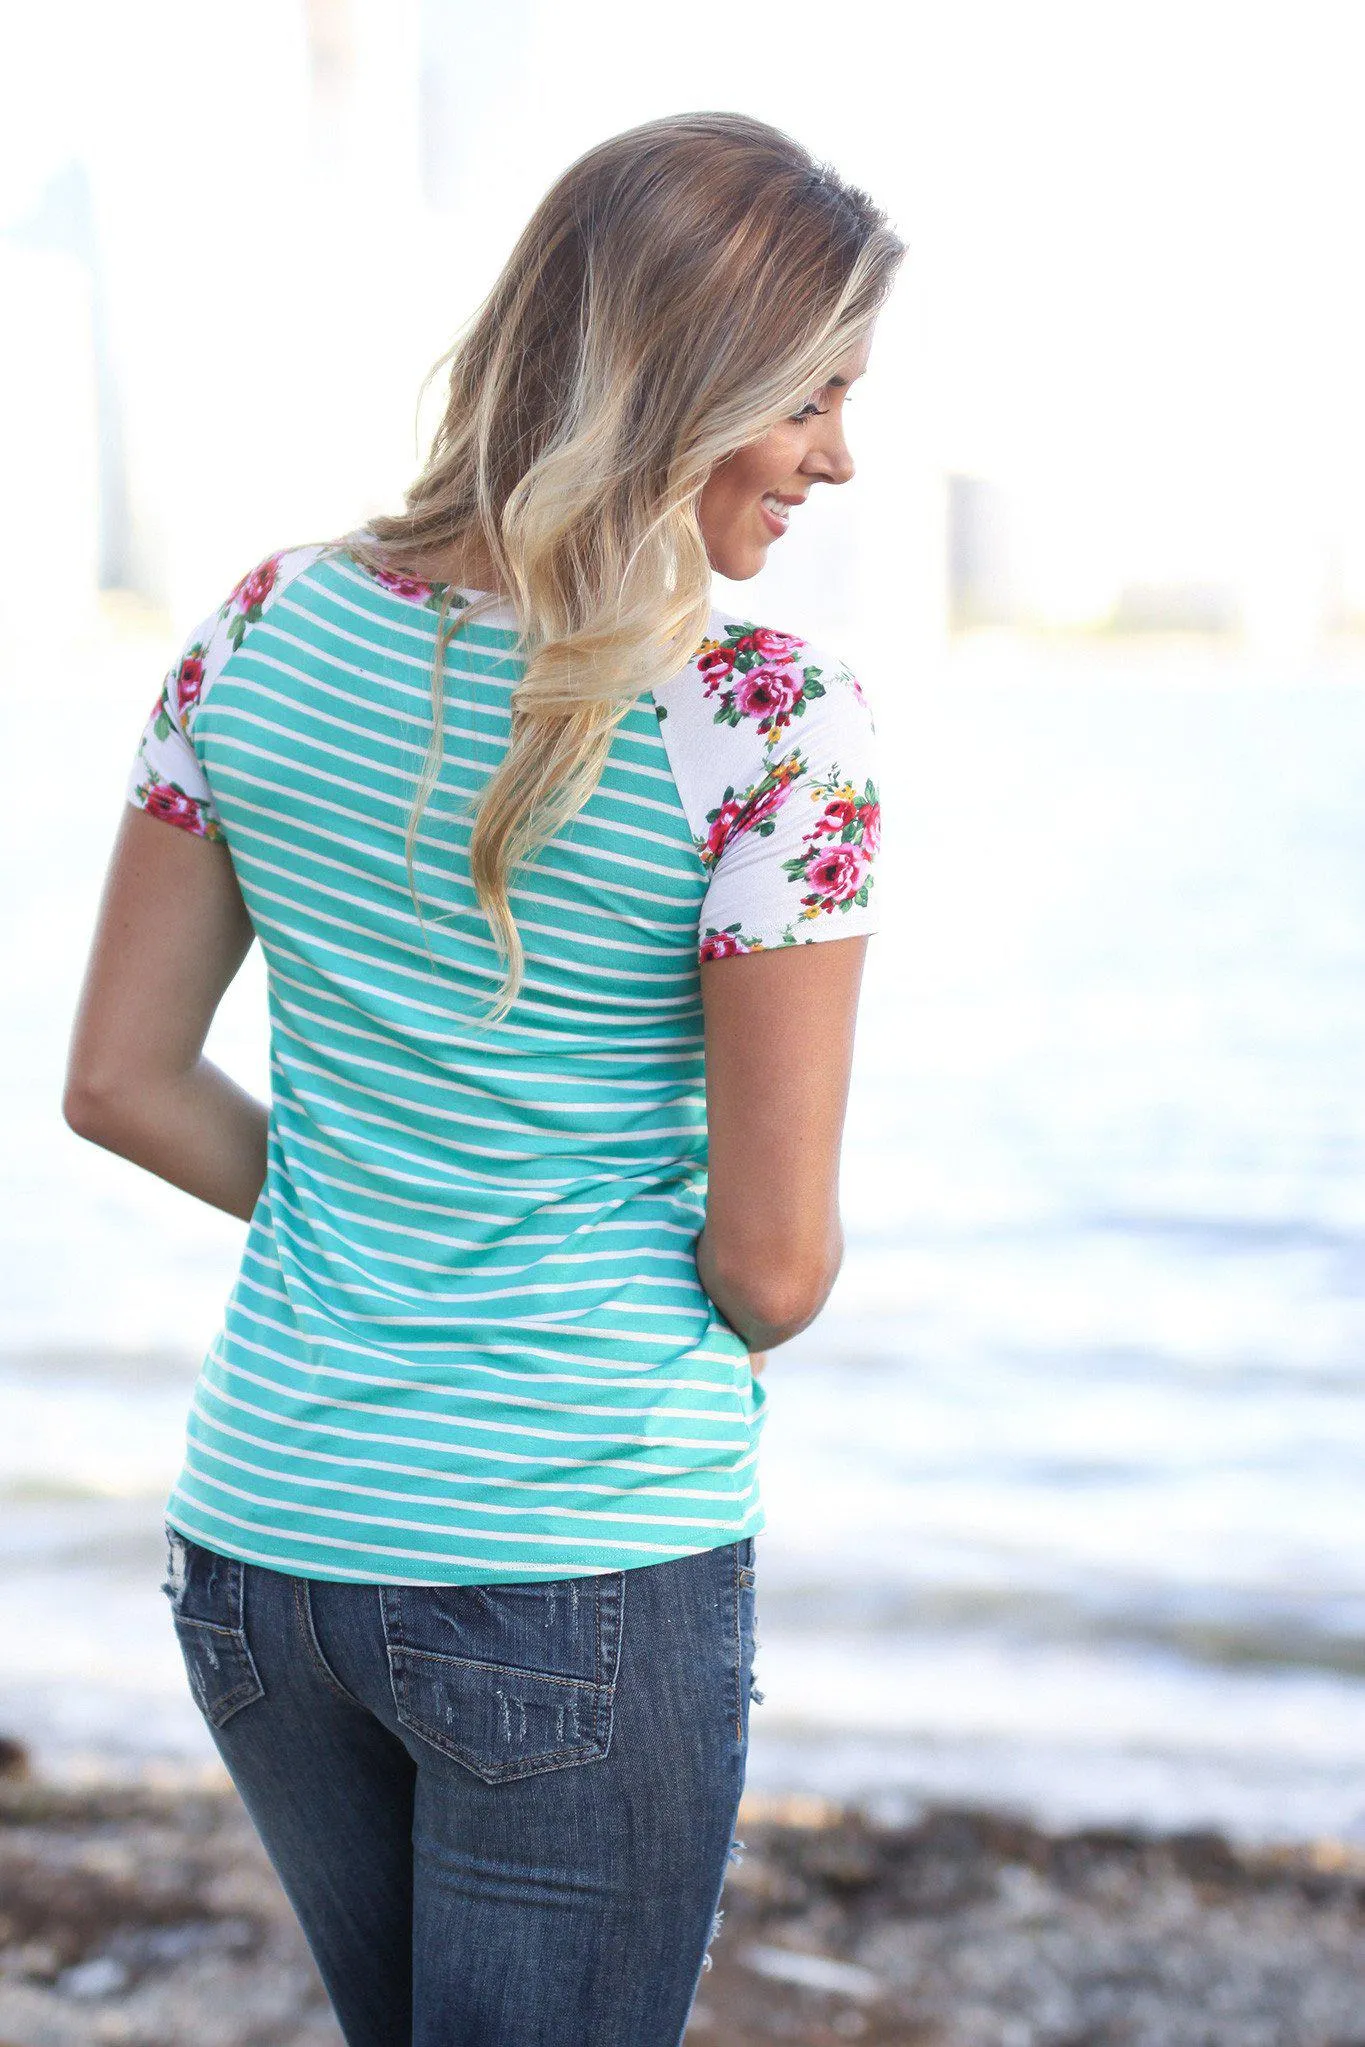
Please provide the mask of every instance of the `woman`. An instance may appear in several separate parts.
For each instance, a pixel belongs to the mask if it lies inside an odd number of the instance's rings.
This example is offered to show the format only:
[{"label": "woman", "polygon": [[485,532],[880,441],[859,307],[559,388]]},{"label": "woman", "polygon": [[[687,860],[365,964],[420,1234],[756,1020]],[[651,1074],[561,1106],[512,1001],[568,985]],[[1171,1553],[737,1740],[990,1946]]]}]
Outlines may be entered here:
[{"label": "woman", "polygon": [[[200,1373],[169,1521],[168,1595],[194,1693],[299,1916],[351,2047],[644,2047],[681,2038],[717,1912],[748,1747],[762,1356],[814,1320],[841,1264],[838,1162],[879,829],[871,715],[848,669],[795,637],[711,609],[709,573],[752,578],[812,487],[852,476],[842,416],[903,248],[874,206],[766,124],[718,112],[652,122],[590,150],[547,194],[450,362],[450,402],[406,508],[340,540],[271,554],[187,640],[141,736],[73,1036],[64,1114],[74,1129],[250,1224],[237,1281]],[[210,1019],[255,936],[269,968],[272,1092],[268,1111],[201,1056]]]}]

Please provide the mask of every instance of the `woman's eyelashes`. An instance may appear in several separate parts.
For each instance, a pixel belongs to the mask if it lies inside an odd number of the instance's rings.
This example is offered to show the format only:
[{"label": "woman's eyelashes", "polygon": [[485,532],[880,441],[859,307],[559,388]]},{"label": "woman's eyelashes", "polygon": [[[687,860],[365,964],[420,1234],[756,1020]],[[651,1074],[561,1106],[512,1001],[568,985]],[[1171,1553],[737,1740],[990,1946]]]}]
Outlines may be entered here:
[{"label": "woman's eyelashes", "polygon": [[[793,423],[802,423],[811,416],[824,416],[832,409],[828,406],[822,407],[817,404],[815,399],[807,402],[797,414],[788,416]],[[852,402],[851,397],[846,395],[843,401],[845,406]]]}]

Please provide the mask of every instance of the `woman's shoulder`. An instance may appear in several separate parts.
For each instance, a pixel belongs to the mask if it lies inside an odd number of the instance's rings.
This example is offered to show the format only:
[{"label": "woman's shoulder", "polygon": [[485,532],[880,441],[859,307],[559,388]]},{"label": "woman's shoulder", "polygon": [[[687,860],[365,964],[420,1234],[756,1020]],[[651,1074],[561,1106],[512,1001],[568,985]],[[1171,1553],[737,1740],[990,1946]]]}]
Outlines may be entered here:
[{"label": "woman's shoulder", "polygon": [[339,542],[329,541],[296,543],[275,549],[261,558],[238,579],[218,609],[217,619],[228,631],[229,638],[239,642],[249,624],[256,622],[281,596],[290,583],[321,560],[342,551]]},{"label": "woman's shoulder", "polygon": [[700,859],[711,875],[699,936],[701,958],[874,931],[878,920],[871,898],[880,833],[877,748],[870,707],[849,664],[822,643],[723,609],[712,609],[705,638],[684,671],[654,697],[661,735]]},{"label": "woman's shoulder", "polygon": [[685,667],[655,696],[666,716],[749,734],[766,748],[785,738],[798,741],[807,724],[871,725],[871,711],[861,684],[849,663],[826,644],[725,608],[711,607],[705,636]]},{"label": "woman's shoulder", "polygon": [[298,577],[336,549],[334,542],[311,542],[275,548],[238,577],[224,598],[186,636],[166,681],[175,715],[187,737],[195,717],[211,689],[240,649],[251,628],[270,612]]}]

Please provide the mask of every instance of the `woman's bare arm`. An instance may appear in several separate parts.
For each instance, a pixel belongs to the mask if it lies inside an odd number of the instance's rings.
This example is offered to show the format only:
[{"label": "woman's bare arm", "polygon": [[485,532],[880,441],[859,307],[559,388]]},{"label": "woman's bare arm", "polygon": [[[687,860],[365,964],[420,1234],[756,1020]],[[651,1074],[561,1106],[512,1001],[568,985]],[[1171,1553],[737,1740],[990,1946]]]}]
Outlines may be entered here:
[{"label": "woman's bare arm", "polygon": [[254,935],[225,843],[192,833],[129,805],[115,840],[70,1045],[63,1103],[64,1120],[79,1134],[232,1215],[249,1221],[265,1177],[268,1110],[201,1054],[214,1014],[248,952]]},{"label": "woman's bare arm", "polygon": [[833,1287],[845,1251],[838,1201],[839,1162],[852,1065],[857,1006],[868,941],[864,936],[737,955],[704,962],[700,970],[704,1011],[709,1174],[706,1220],[696,1246],[698,1273],[708,1294],[753,1352],[761,1353],[791,1338],[815,1319]]}]

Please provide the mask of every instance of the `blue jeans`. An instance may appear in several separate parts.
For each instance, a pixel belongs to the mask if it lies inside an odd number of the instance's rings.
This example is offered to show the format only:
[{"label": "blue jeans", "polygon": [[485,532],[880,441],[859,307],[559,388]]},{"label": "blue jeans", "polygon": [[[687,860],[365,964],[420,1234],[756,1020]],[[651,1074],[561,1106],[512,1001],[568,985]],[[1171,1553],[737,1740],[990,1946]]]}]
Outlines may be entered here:
[{"label": "blue jeans", "polygon": [[307,1937],[349,2047],[678,2047],[715,1921],[744,1776],[753,1652],[754,1539],[662,1563],[571,1580],[485,1586],[416,1586],[307,1580],[219,1556],[171,1530],[167,1591],[193,1692]]}]

